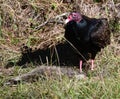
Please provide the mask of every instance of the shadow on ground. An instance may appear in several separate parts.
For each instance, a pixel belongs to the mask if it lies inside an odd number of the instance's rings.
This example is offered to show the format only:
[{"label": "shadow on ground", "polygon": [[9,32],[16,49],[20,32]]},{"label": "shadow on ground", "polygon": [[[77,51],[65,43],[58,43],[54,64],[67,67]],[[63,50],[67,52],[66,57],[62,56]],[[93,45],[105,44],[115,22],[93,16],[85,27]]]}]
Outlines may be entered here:
[{"label": "shadow on ground", "polygon": [[8,62],[7,66],[6,64],[6,68],[10,67],[14,65],[19,66],[25,66],[26,68],[26,64],[30,63],[37,64],[42,64],[40,65],[45,64],[49,65],[64,66],[79,66],[80,55],[79,57],[75,50],[69,43],[65,42],[66,43],[61,43],[55,46],[53,46],[50,48],[44,49],[40,49],[32,50],[31,48],[25,47],[24,47],[26,51],[22,52],[22,54],[20,58],[16,63],[10,62]]}]

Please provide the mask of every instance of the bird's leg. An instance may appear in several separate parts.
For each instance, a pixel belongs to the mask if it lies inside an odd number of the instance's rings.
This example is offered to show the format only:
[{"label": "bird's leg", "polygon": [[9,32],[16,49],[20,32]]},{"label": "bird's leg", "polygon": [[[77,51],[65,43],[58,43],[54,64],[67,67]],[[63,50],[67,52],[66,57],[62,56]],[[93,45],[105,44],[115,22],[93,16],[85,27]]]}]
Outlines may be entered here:
[{"label": "bird's leg", "polygon": [[91,70],[94,70],[94,60],[92,58],[91,63]]},{"label": "bird's leg", "polygon": [[82,61],[81,59],[79,65],[80,73],[82,73]]}]

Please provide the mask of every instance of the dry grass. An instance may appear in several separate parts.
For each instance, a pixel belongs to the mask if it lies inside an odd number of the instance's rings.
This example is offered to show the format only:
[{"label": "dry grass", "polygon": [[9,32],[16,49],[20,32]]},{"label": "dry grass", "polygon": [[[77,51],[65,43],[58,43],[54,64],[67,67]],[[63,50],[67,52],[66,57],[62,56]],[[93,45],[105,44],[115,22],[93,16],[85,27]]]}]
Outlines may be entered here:
[{"label": "dry grass", "polygon": [[[73,3],[63,3],[64,0],[11,0],[13,1],[7,0],[1,0],[0,3],[0,86],[2,87],[0,90],[0,98],[16,98],[14,99],[22,98],[35,98],[41,99],[39,98],[52,99],[79,99],[83,98],[98,99],[102,98],[103,99],[120,99],[120,83],[119,85],[120,79],[120,33],[120,22],[119,18],[120,8],[120,3],[116,0],[108,0],[102,4],[93,2],[90,2],[93,0],[84,1],[86,0],[77,0]],[[12,59],[12,61],[16,61],[21,55],[20,48],[23,43],[29,46],[33,47],[42,48],[45,46],[50,46],[57,43],[61,39],[64,32],[63,25],[56,23],[49,23],[39,29],[35,28],[49,19],[53,18],[56,16],[66,12],[69,12],[75,9],[79,11],[79,10],[84,14],[91,17],[105,17],[109,20],[111,29],[111,44],[96,56],[96,62],[97,68],[92,72],[88,72],[86,80],[69,79],[68,77],[64,77],[61,81],[50,79],[46,80],[40,79],[37,82],[33,83],[21,84],[14,87],[6,86],[1,86],[5,80],[17,75],[30,71],[34,66],[25,69],[21,69],[20,67],[15,66],[5,70],[4,66],[8,60]],[[79,4],[79,9],[76,9],[75,4]]]}]

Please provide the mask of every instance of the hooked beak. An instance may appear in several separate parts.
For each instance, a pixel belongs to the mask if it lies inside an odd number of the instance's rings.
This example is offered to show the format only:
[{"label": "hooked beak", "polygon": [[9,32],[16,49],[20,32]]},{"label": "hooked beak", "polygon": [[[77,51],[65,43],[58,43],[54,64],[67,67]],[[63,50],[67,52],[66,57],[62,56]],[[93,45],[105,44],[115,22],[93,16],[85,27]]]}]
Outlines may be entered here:
[{"label": "hooked beak", "polygon": [[71,19],[66,19],[64,22],[64,29],[65,29],[67,24],[70,20]]},{"label": "hooked beak", "polygon": [[66,19],[65,22],[66,25],[70,20],[71,19]]}]

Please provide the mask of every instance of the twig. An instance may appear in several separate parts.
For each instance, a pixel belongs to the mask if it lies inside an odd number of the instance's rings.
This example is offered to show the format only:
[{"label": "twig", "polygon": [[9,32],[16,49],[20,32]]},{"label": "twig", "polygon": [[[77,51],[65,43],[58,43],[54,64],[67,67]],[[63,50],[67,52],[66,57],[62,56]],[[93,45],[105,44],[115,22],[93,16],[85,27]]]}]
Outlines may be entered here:
[{"label": "twig", "polygon": [[35,29],[39,29],[38,30],[42,27],[46,25],[49,21],[51,19],[48,19],[48,20],[36,27]]},{"label": "twig", "polygon": [[49,23],[55,23],[60,24],[64,24],[64,18],[62,18],[66,16],[70,13],[68,12],[64,13],[63,13],[52,18],[46,20],[46,21],[35,28],[35,31],[40,29],[44,26]]}]

